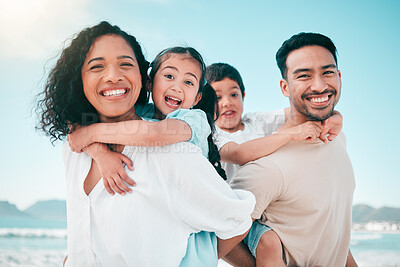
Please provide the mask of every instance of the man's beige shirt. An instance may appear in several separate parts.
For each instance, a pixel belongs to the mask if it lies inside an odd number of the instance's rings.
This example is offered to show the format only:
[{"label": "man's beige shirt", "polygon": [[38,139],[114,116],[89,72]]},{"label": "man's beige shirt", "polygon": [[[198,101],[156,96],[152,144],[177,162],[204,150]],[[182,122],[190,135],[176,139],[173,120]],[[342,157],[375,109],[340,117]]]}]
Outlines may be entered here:
[{"label": "man's beige shirt", "polygon": [[326,267],[336,267],[345,265],[350,243],[352,200],[355,186],[353,169],[345,147],[347,142],[342,132],[335,140],[326,144],[320,141],[310,142],[292,142],[270,155],[242,166],[231,182],[231,187],[235,189],[244,189],[252,192],[256,197],[256,206],[252,217],[269,226],[278,234],[284,246],[286,255],[289,260],[288,265],[295,263],[299,266],[311,266],[320,265]]}]

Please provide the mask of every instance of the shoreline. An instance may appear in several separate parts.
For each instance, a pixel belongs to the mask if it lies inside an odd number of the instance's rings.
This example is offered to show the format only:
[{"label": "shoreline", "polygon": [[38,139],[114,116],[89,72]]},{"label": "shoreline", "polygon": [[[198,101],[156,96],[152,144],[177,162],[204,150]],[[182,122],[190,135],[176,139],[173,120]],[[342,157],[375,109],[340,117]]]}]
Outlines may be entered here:
[{"label": "shoreline", "polygon": [[368,232],[389,233],[400,233],[400,223],[395,222],[379,221],[370,221],[372,222],[360,223],[353,223],[352,226],[352,231],[357,232]]}]

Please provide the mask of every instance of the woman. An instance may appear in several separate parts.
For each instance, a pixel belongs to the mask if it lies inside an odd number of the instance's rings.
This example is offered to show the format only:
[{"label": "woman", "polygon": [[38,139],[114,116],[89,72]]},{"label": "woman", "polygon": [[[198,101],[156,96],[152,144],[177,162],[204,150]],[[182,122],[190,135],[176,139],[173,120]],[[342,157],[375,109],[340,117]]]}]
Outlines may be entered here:
[{"label": "woman", "polygon": [[[157,148],[146,148],[115,146],[114,150],[122,153],[134,161],[135,171],[127,170],[128,175],[134,178],[137,185],[133,189],[133,193],[125,196],[108,194],[100,180],[99,170],[95,162],[85,153],[73,153],[65,143],[63,153],[66,171],[67,185],[68,255],[67,266],[178,266],[185,255],[189,234],[201,231],[214,232],[222,240],[218,244],[218,256],[222,257],[242,239],[252,224],[250,216],[254,206],[254,197],[247,192],[241,191],[233,192],[229,187],[218,175],[202,154],[200,148],[188,143],[181,143]],[[147,103],[147,95],[144,87],[148,65],[135,38],[106,22],[102,22],[98,25],[84,30],[73,39],[70,46],[66,48],[49,76],[39,107],[43,110],[41,120],[41,127],[53,140],[63,139],[76,124],[87,125],[98,122],[110,122],[141,119],[135,112],[134,103]]]}]

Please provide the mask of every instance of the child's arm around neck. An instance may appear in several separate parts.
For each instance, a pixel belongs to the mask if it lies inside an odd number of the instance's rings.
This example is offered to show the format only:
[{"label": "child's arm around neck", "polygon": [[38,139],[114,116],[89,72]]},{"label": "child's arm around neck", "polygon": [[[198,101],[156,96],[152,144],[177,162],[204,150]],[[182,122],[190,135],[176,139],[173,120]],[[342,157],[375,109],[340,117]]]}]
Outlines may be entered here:
[{"label": "child's arm around neck", "polygon": [[[304,140],[311,141],[319,138],[326,143],[333,140],[339,133],[341,131],[343,118],[341,114],[335,111],[329,120],[323,123],[314,121],[309,121],[299,125],[294,126],[287,123],[271,135],[255,139],[239,144],[233,142],[229,142],[222,146],[219,152],[221,156],[221,161],[241,165],[268,155],[274,152],[286,144],[291,141],[299,141]],[[289,109],[285,108],[285,117],[287,120]],[[325,137],[328,133],[328,138]]]},{"label": "child's arm around neck", "polygon": [[87,127],[88,140],[89,144],[95,142],[113,144],[121,144],[125,145],[150,147],[157,146],[163,146],[179,142],[188,141],[191,137],[192,134],[191,129],[184,121],[173,119],[167,119],[165,120],[155,122],[142,120],[135,120],[113,123],[98,123]]},{"label": "child's arm around neck", "polygon": [[156,122],[141,120],[133,120],[111,123],[98,123],[85,127],[81,127],[69,135],[69,142],[72,150],[79,152],[85,147],[96,142],[101,143],[151,147],[154,146],[162,146],[180,142],[187,141],[191,138],[192,134],[191,128],[184,121],[173,119],[167,119],[165,120]]}]

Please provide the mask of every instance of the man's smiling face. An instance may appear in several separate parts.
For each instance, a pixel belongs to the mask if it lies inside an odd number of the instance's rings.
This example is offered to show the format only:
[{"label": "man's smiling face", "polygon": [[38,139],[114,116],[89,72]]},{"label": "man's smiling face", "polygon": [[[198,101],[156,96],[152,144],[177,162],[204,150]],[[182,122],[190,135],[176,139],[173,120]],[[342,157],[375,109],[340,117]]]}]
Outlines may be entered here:
[{"label": "man's smiling face", "polygon": [[286,64],[287,68],[286,79],[281,80],[281,88],[284,95],[290,98],[292,111],[292,115],[302,116],[303,120],[313,120],[322,121],[330,117],[340,97],[341,89],[341,73],[337,70],[337,65],[333,56],[327,49],[320,46],[312,45],[314,46],[306,46],[291,52],[287,57]]}]

